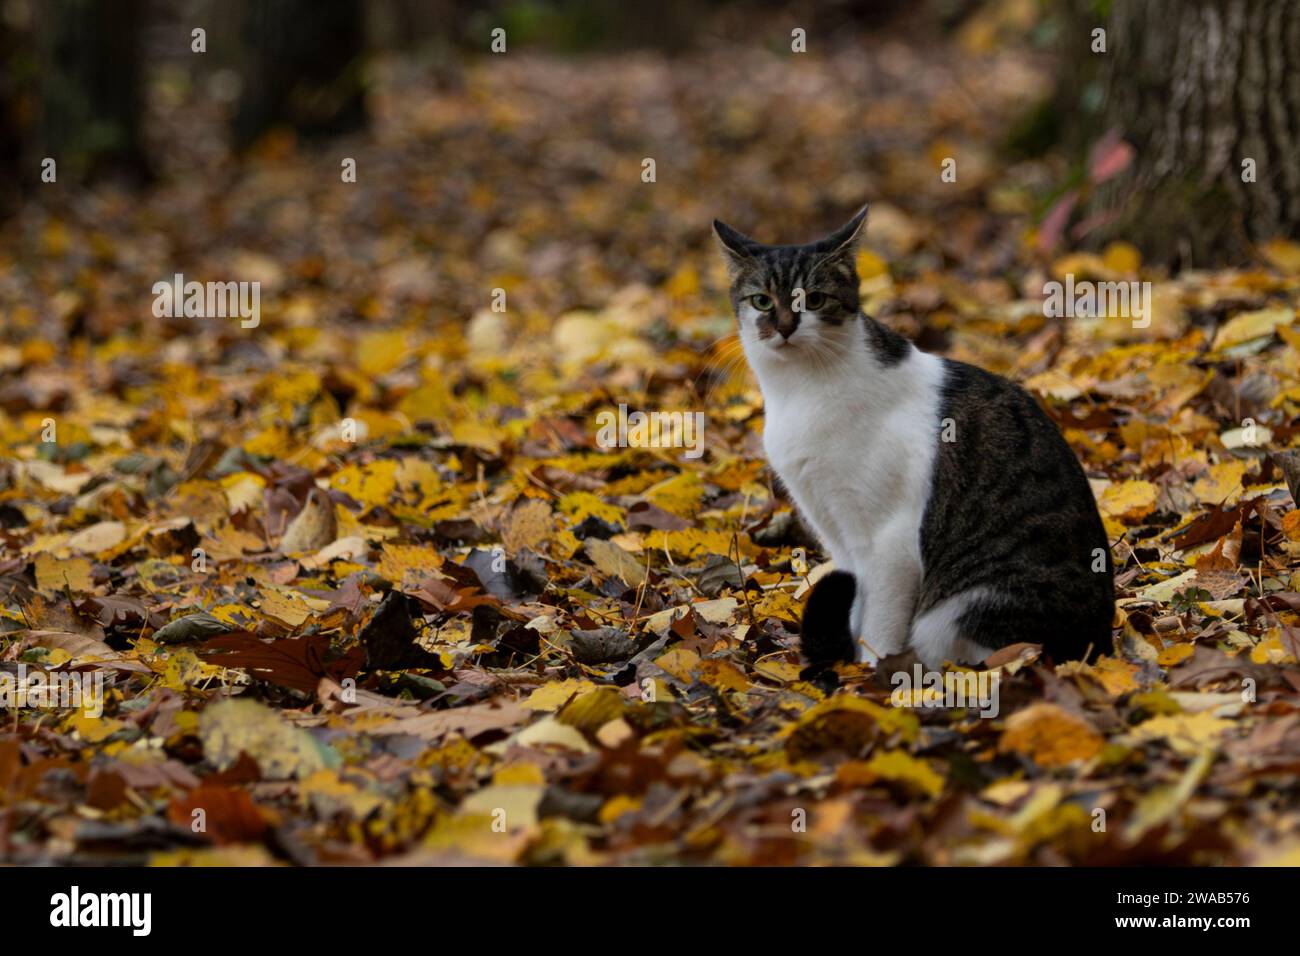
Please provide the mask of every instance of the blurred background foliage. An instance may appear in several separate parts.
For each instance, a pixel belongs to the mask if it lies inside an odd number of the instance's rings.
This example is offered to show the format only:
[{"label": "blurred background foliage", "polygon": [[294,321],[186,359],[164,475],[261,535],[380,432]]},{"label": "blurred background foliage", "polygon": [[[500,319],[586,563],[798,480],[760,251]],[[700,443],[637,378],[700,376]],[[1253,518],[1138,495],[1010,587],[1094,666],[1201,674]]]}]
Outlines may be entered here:
[{"label": "blurred background foliage", "polygon": [[[813,4],[758,0],[669,0],[648,4],[601,0],[259,0],[0,0],[0,170],[0,211],[13,211],[45,157],[58,157],[60,177],[78,182],[112,176],[144,183],[158,173],[161,143],[149,142],[149,112],[162,101],[199,98],[221,105],[229,147],[247,151],[269,134],[317,140],[365,128],[376,65],[394,56],[427,71],[436,83],[455,88],[468,60],[489,55],[492,30],[504,28],[509,49],[571,58],[643,50],[670,58],[692,50],[728,48],[741,60],[758,48],[788,56],[790,29],[804,28],[818,52],[839,50],[886,35],[914,47],[958,41],[969,51],[1014,46],[1054,77],[1003,140],[1004,163],[1057,153],[1071,169],[1039,194],[1037,215],[1055,241],[1098,246],[1117,237],[1136,243],[1151,259],[1175,266],[1246,260],[1259,240],[1295,235],[1300,218],[1300,144],[1292,127],[1300,110],[1300,5],[1288,0],[1166,0],[1121,4],[1100,0],[845,0]],[[193,52],[191,30],[204,29],[205,53]],[[1242,182],[1245,157],[1255,163],[1255,182]]]}]

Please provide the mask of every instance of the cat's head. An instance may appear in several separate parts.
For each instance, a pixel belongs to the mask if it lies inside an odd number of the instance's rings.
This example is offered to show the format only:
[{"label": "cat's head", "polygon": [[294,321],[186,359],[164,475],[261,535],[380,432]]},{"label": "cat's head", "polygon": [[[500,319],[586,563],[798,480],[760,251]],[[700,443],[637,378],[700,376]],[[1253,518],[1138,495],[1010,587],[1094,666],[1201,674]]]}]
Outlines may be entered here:
[{"label": "cat's head", "polygon": [[836,348],[850,334],[859,310],[859,282],[856,266],[857,245],[865,230],[867,206],[862,207],[845,225],[826,237],[806,245],[766,246],[715,220],[713,225],[730,277],[730,296],[738,322],[741,340],[750,358],[770,358],[775,361],[817,358]]}]

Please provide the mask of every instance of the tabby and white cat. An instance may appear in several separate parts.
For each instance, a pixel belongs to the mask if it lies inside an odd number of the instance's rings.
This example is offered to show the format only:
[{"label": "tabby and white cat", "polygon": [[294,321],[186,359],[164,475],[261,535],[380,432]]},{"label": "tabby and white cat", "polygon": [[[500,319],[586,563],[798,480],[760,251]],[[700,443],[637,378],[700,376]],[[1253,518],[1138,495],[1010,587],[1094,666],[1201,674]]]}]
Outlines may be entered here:
[{"label": "tabby and white cat", "polygon": [[860,311],[856,250],[866,222],[866,206],[836,233],[809,245],[765,246],[716,220],[713,225],[731,276],[730,294],[745,353],[765,400],[764,446],[771,465],[837,568],[820,579],[808,598],[801,631],[804,654],[814,664],[838,659],[870,661],[911,648],[931,668],[948,661],[978,663],[996,648],[1020,641],[1039,643],[1056,661],[1109,651],[1114,604],[1113,571],[1107,540],[1086,475],[1054,424],[1022,388],[977,367],[921,352],[903,337]]}]

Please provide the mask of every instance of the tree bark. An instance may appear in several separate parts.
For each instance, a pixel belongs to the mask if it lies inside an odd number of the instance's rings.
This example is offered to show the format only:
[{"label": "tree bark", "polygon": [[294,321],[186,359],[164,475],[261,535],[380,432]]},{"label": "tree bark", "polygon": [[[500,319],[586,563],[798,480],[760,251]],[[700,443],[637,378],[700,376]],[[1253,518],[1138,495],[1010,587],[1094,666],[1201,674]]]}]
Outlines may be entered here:
[{"label": "tree bark", "polygon": [[1121,174],[1100,184],[1089,197],[1087,215],[1110,221],[1088,235],[1093,240],[1124,238],[1136,244],[1148,258],[1189,267],[1254,259],[1253,245],[1264,239],[1296,236],[1300,222],[1300,4],[1292,0],[1120,0],[1111,4],[1106,30],[1106,53],[1092,53],[1089,33],[1071,38],[1078,56],[1099,58],[1102,108],[1088,124],[1094,140],[1114,128],[1135,148],[1133,161]]}]

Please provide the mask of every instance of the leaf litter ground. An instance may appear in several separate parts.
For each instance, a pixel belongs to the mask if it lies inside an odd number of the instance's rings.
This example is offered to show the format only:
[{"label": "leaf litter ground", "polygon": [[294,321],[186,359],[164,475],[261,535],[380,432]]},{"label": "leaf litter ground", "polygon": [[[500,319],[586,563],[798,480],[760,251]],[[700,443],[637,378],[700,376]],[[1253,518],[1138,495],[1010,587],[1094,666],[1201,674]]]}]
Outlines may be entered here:
[{"label": "leaf litter ground", "polygon": [[[1045,89],[1046,73],[1021,51],[914,50],[883,42],[821,59],[707,50],[666,60],[648,54],[566,61],[524,54],[469,65],[457,85],[392,62],[377,77],[373,136],[311,151],[274,136],[238,164],[210,136],[217,117],[202,103],[160,95],[155,122],[173,144],[162,179],[144,192],[48,190],[0,238],[6,342],[0,346],[0,665],[6,674],[70,674],[104,682],[103,710],[9,706],[0,736],[0,856],[9,862],[303,864],[351,862],[1000,864],[1300,862],[1295,772],[1300,765],[1300,520],[1286,474],[1300,407],[1300,331],[1294,324],[1300,249],[1274,242],[1256,269],[1164,275],[1127,246],[1046,258],[1031,225],[1045,186],[1065,175],[1058,162],[999,163],[995,137]],[[896,706],[890,675],[911,663],[841,667],[836,681],[802,679],[796,625],[807,582],[824,560],[774,488],[761,456],[762,403],[740,360],[707,225],[717,215],[774,242],[788,223],[834,222],[871,199],[870,238],[859,259],[866,308],[925,347],[1016,377],[1044,401],[1089,471],[1112,541],[1120,602],[1114,651],[1092,665],[1046,666],[1028,646],[998,655],[998,715],[968,707]],[[188,279],[261,281],[261,323],[152,315],[152,284],[179,271]],[[1045,319],[1042,283],[1065,276],[1152,282],[1151,318]],[[703,450],[598,447],[599,414],[618,408],[706,413]],[[340,157],[357,159],[358,182],[340,183]],[[937,175],[946,156],[958,157],[956,184]],[[644,157],[656,158],[656,182],[641,181]]]}]

